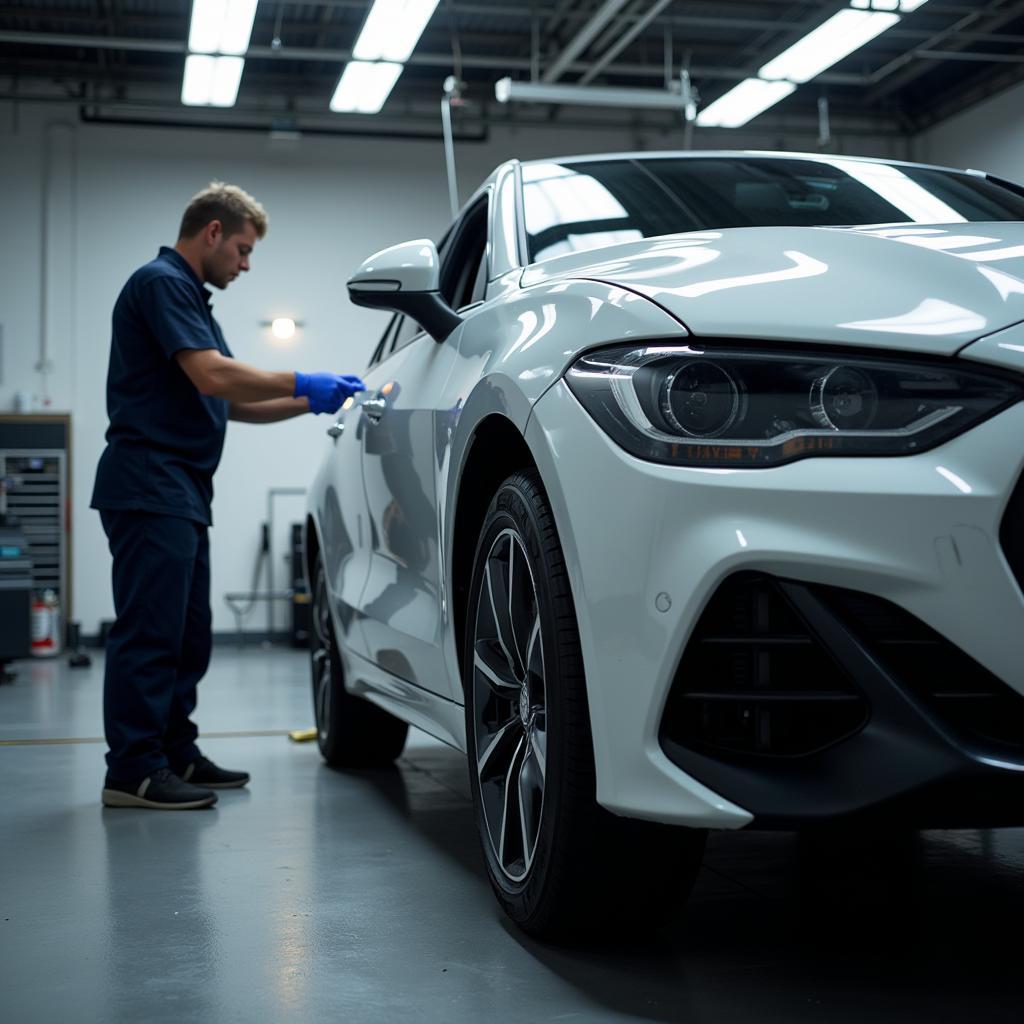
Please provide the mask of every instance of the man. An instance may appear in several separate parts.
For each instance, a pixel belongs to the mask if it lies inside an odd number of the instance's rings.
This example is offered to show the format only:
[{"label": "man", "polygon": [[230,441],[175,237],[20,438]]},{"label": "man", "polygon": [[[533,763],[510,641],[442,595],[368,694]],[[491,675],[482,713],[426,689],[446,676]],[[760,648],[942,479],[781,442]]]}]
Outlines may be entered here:
[{"label": "man", "polygon": [[202,755],[196,744],[198,729],[189,719],[196,705],[196,686],[208,667],[211,645],[210,583],[207,529],[211,524],[212,478],[220,458],[227,419],[256,423],[278,422],[307,412],[335,412],[350,395],[365,388],[358,376],[264,371],[234,360],[211,310],[210,284],[221,290],[248,268],[256,241],[265,235],[268,220],[262,206],[240,188],[215,182],[192,198],[184,214],[176,247],[162,247],[157,257],[132,274],[115,304],[107,392],[109,425],[91,505],[99,511],[113,558],[113,588],[116,619],[108,637],[104,692],[107,774],[101,800],[105,806],[187,810],[211,806],[217,800],[216,789],[244,786],[249,774],[222,769]]}]

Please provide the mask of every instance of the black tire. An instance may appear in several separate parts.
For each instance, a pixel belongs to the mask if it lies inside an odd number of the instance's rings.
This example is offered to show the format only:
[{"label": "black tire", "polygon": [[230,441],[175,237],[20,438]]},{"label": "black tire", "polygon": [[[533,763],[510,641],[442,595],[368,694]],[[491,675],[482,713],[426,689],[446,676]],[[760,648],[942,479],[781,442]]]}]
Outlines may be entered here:
[{"label": "black tire", "polygon": [[343,670],[330,611],[325,572],[322,563],[318,558],[314,583],[310,645],[313,700],[319,750],[329,765],[341,768],[371,768],[388,766],[402,753],[409,726],[377,706],[346,691]]},{"label": "black tire", "polygon": [[[562,551],[539,475],[531,469],[514,474],[502,483],[488,509],[477,546],[470,588],[464,648],[467,742],[473,802],[488,875],[498,900],[510,918],[529,934],[548,937],[661,925],[677,917],[699,871],[707,832],[619,818],[596,803],[594,757],[577,621]],[[528,582],[533,594],[516,593]],[[519,826],[502,829],[498,821]]]}]

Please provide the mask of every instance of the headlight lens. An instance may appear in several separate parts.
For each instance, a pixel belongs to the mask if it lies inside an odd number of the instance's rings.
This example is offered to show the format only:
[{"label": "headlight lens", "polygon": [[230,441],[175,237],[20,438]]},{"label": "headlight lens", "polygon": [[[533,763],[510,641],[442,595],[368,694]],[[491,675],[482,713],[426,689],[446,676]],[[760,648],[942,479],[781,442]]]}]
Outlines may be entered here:
[{"label": "headlight lens", "polygon": [[613,439],[637,457],[671,464],[738,467],[767,467],[814,455],[909,455],[936,446],[1024,397],[1022,383],[998,372],[962,368],[947,362],[919,362],[807,352],[769,353],[739,349],[647,345],[614,347],[587,354],[571,366],[566,379],[576,397]]}]

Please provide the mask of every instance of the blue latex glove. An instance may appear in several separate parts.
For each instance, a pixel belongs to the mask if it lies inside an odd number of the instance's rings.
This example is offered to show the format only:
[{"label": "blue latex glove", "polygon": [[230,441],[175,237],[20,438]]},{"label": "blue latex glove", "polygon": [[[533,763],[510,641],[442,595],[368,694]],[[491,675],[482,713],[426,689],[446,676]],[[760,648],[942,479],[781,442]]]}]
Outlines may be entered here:
[{"label": "blue latex glove", "polygon": [[293,397],[307,397],[312,413],[335,413],[348,397],[354,394],[365,390],[365,383],[356,375],[338,375],[331,373],[319,373],[307,374],[295,372],[295,388]]}]

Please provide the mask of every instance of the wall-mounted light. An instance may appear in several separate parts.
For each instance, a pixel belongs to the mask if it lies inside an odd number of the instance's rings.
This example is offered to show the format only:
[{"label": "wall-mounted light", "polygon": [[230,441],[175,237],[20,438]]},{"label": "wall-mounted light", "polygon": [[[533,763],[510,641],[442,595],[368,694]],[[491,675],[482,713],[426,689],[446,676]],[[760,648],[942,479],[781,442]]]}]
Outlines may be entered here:
[{"label": "wall-mounted light", "polygon": [[297,321],[290,317],[278,317],[271,320],[261,321],[261,326],[270,328],[271,333],[274,338],[280,341],[288,341],[294,338],[297,329],[304,326],[304,321]]}]

